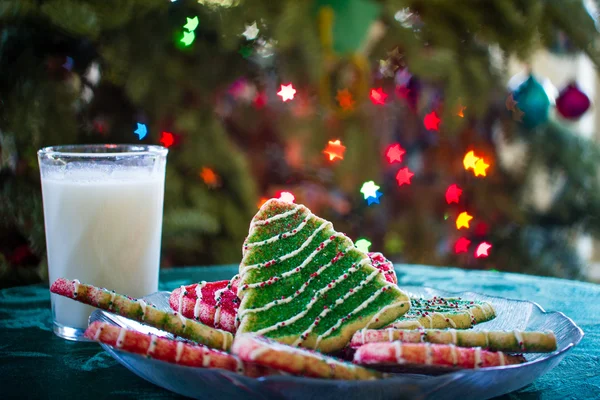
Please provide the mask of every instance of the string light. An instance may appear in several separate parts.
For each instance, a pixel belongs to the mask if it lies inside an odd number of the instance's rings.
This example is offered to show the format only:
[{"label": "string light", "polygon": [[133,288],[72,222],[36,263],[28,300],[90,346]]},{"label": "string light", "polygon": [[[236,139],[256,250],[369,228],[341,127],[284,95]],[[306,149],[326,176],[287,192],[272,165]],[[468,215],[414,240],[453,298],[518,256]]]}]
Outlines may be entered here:
[{"label": "string light", "polygon": [[168,148],[173,145],[174,141],[174,136],[172,133],[168,132],[162,132],[161,135],[160,141],[159,141],[164,147]]},{"label": "string light", "polygon": [[376,191],[375,194],[375,196],[371,196],[366,198],[367,202],[367,205],[378,204],[380,204],[379,198],[382,196],[382,192],[378,191]]},{"label": "string light", "polygon": [[460,237],[455,244],[454,249],[454,250],[456,254],[468,252],[468,248],[471,242],[470,240],[464,237]]},{"label": "string light", "polygon": [[370,98],[373,104],[378,105],[384,105],[386,99],[388,95],[384,92],[382,88],[381,87],[377,89],[371,89],[370,94]]},{"label": "string light", "polygon": [[485,163],[484,159],[482,158],[481,158],[476,161],[474,169],[474,175],[477,176],[486,176],[486,172],[487,168],[491,165]]},{"label": "string light", "polygon": [[455,203],[459,204],[459,197],[460,197],[462,193],[462,189],[461,189],[455,184],[453,184],[448,187],[445,196],[447,204]]},{"label": "string light", "polygon": [[372,244],[370,241],[364,238],[360,238],[362,239],[358,239],[355,243],[355,247],[359,250],[365,253],[367,253],[369,252],[369,248]]},{"label": "string light", "polygon": [[198,17],[196,16],[192,18],[186,17],[187,22],[183,27],[184,30],[182,38],[180,40],[186,47],[191,45],[195,39],[195,34],[194,32],[198,26],[199,22]]},{"label": "string light", "polygon": [[257,208],[260,209],[269,199],[265,197],[261,197],[257,203]]},{"label": "string light", "polygon": [[142,140],[147,134],[147,128],[145,124],[137,122],[137,129],[133,132],[138,135],[139,140]]},{"label": "string light", "polygon": [[480,159],[474,153],[474,151],[470,151],[465,154],[465,155],[463,159],[463,163],[465,170],[473,169],[474,171],[476,162]]},{"label": "string light", "polygon": [[186,32],[188,31],[184,32],[182,37],[180,40],[186,47],[191,45],[195,39],[195,33],[193,32]]},{"label": "string light", "polygon": [[463,118],[464,118],[464,111],[465,111],[467,107],[465,106],[459,105],[458,110],[456,114],[458,117]]},{"label": "string light", "polygon": [[280,91],[276,94],[281,97],[283,102],[285,102],[289,100],[293,100],[296,92],[291,82],[287,85],[281,85]]},{"label": "string light", "polygon": [[388,158],[388,162],[391,164],[395,162],[402,162],[402,158],[405,153],[405,150],[401,148],[400,144],[396,143],[388,147],[386,151],[386,157]]},{"label": "string light", "polygon": [[377,185],[372,180],[370,181],[364,182],[360,190],[360,191],[364,196],[365,200],[366,199],[370,197],[376,197],[377,190],[381,187]]},{"label": "string light", "polygon": [[350,111],[354,109],[355,102],[353,99],[352,95],[348,89],[341,89],[343,90],[338,90],[336,97],[336,99],[338,102],[341,108],[346,111]]},{"label": "string light", "polygon": [[196,16],[192,18],[186,17],[187,21],[187,23],[183,26],[184,28],[185,29],[191,32],[195,31],[199,23],[198,17]]},{"label": "string light", "polygon": [[200,173],[200,176],[204,183],[211,188],[214,188],[220,185],[220,178],[218,174],[211,168],[209,167],[203,166]]},{"label": "string light", "polygon": [[435,112],[436,111],[432,111],[432,112],[426,115],[424,119],[424,124],[426,129],[438,131],[439,129],[439,125],[441,121]]},{"label": "string light", "polygon": [[257,25],[255,21],[253,24],[249,25],[245,25],[245,30],[242,34],[246,39],[247,40],[253,40],[258,36],[259,30],[257,27]]},{"label": "string light", "polygon": [[474,218],[470,215],[465,211],[465,212],[460,213],[456,220],[456,227],[459,231],[462,228],[469,228],[469,221],[473,219]]},{"label": "string light", "polygon": [[346,147],[342,145],[340,140],[335,140],[337,141],[328,141],[328,145],[327,146],[323,152],[329,156],[329,160],[332,161],[336,158],[339,158],[341,161],[344,157],[344,155],[346,148]]},{"label": "string light", "polygon": [[290,192],[286,191],[282,191],[279,195],[279,200],[286,201],[284,202],[294,203],[295,199],[295,196]]},{"label": "string light", "polygon": [[401,169],[400,169],[396,175],[396,179],[399,187],[405,184],[409,185],[411,183],[410,179],[415,175],[406,167]]},{"label": "string light", "polygon": [[475,251],[475,257],[478,258],[484,258],[489,256],[489,250],[491,249],[492,245],[486,242],[481,242],[477,247]]}]

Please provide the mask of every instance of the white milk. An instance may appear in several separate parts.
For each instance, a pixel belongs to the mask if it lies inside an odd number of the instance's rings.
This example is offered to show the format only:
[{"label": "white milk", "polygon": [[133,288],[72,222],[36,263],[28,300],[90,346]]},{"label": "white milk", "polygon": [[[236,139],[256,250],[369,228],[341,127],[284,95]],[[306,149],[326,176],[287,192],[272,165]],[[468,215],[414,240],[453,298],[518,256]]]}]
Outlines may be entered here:
[{"label": "white milk", "polygon": [[[134,297],[140,297],[157,291],[161,236],[164,187],[164,176],[150,177],[146,174],[137,176],[127,173],[125,177],[105,176],[96,176],[90,171],[79,171],[75,177],[53,179],[52,175],[42,179],[42,187],[50,282],[62,277],[100,286]],[[52,294],[52,304],[56,322],[74,328],[86,328],[89,316],[93,308],[60,296]]]}]

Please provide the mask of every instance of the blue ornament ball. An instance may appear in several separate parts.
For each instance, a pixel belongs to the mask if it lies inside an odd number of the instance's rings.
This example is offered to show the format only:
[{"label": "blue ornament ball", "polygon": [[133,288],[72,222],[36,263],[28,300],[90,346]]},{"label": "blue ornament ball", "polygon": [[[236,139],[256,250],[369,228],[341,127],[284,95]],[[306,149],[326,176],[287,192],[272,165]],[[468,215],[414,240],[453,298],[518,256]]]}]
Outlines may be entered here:
[{"label": "blue ornament ball", "polygon": [[523,126],[528,129],[532,129],[548,121],[551,102],[549,97],[541,83],[532,76],[534,75],[530,75],[527,79],[517,87],[512,96],[517,103],[517,108],[523,112],[522,121]]}]

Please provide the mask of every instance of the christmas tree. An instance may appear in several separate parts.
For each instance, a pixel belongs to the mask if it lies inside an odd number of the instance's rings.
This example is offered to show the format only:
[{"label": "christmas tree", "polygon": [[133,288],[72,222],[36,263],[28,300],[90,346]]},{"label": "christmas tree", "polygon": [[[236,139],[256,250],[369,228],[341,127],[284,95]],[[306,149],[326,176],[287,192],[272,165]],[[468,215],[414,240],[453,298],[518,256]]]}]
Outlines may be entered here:
[{"label": "christmas tree", "polygon": [[[323,0],[305,1],[167,0],[87,1],[65,0],[4,0],[0,10],[0,286],[33,282],[45,278],[45,241],[36,151],[43,146],[73,143],[137,143],[136,124],[146,124],[149,133],[141,142],[169,146],[164,213],[162,266],[238,263],[250,220],[261,200],[288,192],[354,239],[365,238],[394,261],[491,269],[580,278],[582,263],[574,249],[575,238],[582,232],[599,235],[600,195],[597,167],[600,156],[598,146],[572,132],[563,117],[579,113],[572,93],[557,101],[557,113],[536,79],[527,79],[513,93],[505,85],[509,57],[528,61],[536,49],[585,54],[599,66],[596,22],[581,0],[491,0],[484,2],[428,0]],[[531,201],[532,183],[541,172],[553,183],[551,200],[542,207]],[[508,158],[508,149],[517,149],[518,157]]]}]

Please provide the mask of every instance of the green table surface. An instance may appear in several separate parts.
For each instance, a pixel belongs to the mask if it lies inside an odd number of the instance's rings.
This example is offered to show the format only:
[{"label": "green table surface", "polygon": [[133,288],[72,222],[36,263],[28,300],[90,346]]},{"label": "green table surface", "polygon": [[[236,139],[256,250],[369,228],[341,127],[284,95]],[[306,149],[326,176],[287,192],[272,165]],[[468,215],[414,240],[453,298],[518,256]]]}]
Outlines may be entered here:
[{"label": "green table surface", "polygon": [[[172,399],[180,396],[148,383],[130,372],[114,360],[95,343],[77,343],[64,340],[52,334],[48,286],[35,285],[0,290],[0,399],[15,398],[43,398],[54,399],[93,398],[130,399]],[[400,285],[419,285],[454,291],[473,291],[496,296],[534,301],[548,311],[554,310],[561,311],[574,320],[585,331],[585,337],[556,368],[523,389],[501,397],[501,399],[600,399],[600,285],[549,278],[497,272],[469,271],[452,268],[440,268],[412,265],[396,265]],[[160,290],[168,290],[202,280],[218,280],[230,278],[237,270],[237,266],[216,266],[212,267],[187,267],[161,271]]]}]

